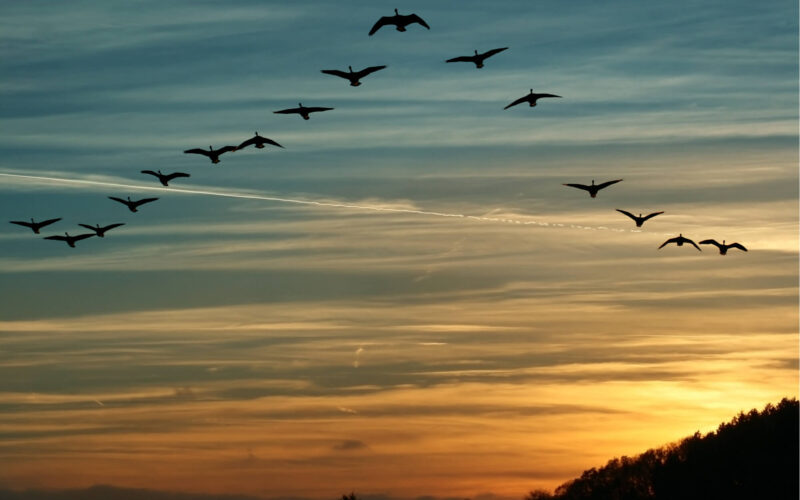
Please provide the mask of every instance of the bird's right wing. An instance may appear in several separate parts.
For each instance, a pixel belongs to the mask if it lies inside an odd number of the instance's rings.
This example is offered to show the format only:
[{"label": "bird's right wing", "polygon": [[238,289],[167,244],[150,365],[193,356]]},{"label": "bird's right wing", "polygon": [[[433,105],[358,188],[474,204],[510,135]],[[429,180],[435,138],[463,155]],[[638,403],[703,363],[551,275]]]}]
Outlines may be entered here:
[{"label": "bird's right wing", "polygon": [[389,22],[393,18],[385,16],[379,19],[373,26],[369,32],[369,36],[371,36],[376,32],[382,27],[388,24],[392,24]]},{"label": "bird's right wing", "polygon": [[670,243],[675,243],[678,241],[678,237],[676,237],[667,240],[658,247],[660,249]]},{"label": "bird's right wing", "polygon": [[171,180],[175,178],[184,177],[190,177],[190,174],[180,172],[176,172],[166,176],[166,180]]},{"label": "bird's right wing", "polygon": [[618,209],[615,210],[619,212],[620,212],[634,220],[636,220],[636,217],[632,214],[631,213],[624,210]]},{"label": "bird's right wing", "polygon": [[49,219],[38,223],[39,226],[42,227],[46,226],[61,220],[61,218],[56,218],[52,219]]},{"label": "bird's right wing", "polygon": [[411,21],[412,22],[416,22],[428,29],[430,29],[430,27],[422,18],[417,15],[413,13],[405,17]]},{"label": "bird's right wing", "polygon": [[101,229],[104,231],[107,231],[111,229],[125,225],[124,223],[114,223],[108,225]]},{"label": "bird's right wing", "polygon": [[349,79],[350,74],[343,71],[337,70],[321,70],[321,72],[327,74],[340,77],[345,79]]},{"label": "bird's right wing", "polygon": [[492,49],[482,54],[483,57],[486,58],[490,57],[498,53],[508,49],[508,47],[502,47],[504,48],[500,48]]},{"label": "bird's right wing", "polygon": [[140,206],[140,205],[158,200],[160,198],[145,198],[135,202],[136,206]]},{"label": "bird's right wing", "polygon": [[580,184],[569,183],[565,183],[564,186],[567,186],[576,188],[589,191],[588,186],[587,186]]},{"label": "bird's right wing", "polygon": [[141,173],[146,174],[152,175],[158,177],[159,177],[159,174],[157,172],[150,170],[142,170]]},{"label": "bird's right wing", "polygon": [[386,65],[382,65],[378,66],[373,66],[365,68],[360,71],[356,73],[360,79],[372,73],[383,69],[387,67]]},{"label": "bird's right wing", "polygon": [[10,223],[26,227],[31,228],[33,227],[33,224],[29,222],[21,221],[9,221]]},{"label": "bird's right wing", "polygon": [[651,218],[664,213],[663,211],[658,211],[660,212],[655,212],[648,215],[643,218],[643,221],[645,221]]},{"label": "bird's right wing", "polygon": [[526,95],[514,101],[505,107],[503,108],[506,109],[524,102],[527,102],[529,97],[530,96]]},{"label": "bird's right wing", "polygon": [[289,108],[287,109],[275,111],[272,113],[279,114],[287,114],[298,113],[300,112],[300,108]]},{"label": "bird's right wing", "polygon": [[119,202],[123,204],[128,205],[128,201],[120,198],[109,196],[107,197],[110,199]]},{"label": "bird's right wing", "polygon": [[742,245],[738,243],[734,243],[729,245],[730,248],[737,248],[746,252],[747,252],[747,249]]},{"label": "bird's right wing", "polygon": [[707,239],[699,242],[699,244],[711,244],[719,248],[722,246],[715,240],[713,239]]},{"label": "bird's right wing", "polygon": [[305,109],[308,112],[318,112],[323,111],[332,110],[335,108],[323,107],[309,107]]},{"label": "bird's right wing", "polygon": [[96,231],[96,228],[93,226],[85,224],[78,224],[79,226],[92,230]]},{"label": "bird's right wing", "polygon": [[87,234],[83,234],[70,237],[72,238],[73,242],[85,239],[91,237],[96,236],[95,232],[90,234],[89,233],[85,233]]},{"label": "bird's right wing", "polygon": [[192,148],[194,149],[185,150],[184,153],[191,154],[199,154],[207,156],[209,155],[209,151],[203,149],[197,148]]},{"label": "bird's right wing", "polygon": [[447,63],[454,62],[472,62],[472,58],[469,56],[461,56],[457,57],[446,60]]},{"label": "bird's right wing", "polygon": [[44,239],[50,240],[67,241],[67,237],[65,236],[56,235],[52,236],[48,236],[43,238]]},{"label": "bird's right wing", "polygon": [[617,180],[613,180],[602,183],[597,185],[598,190],[599,189],[602,189],[611,185],[619,182],[623,180],[624,179],[615,179]]}]

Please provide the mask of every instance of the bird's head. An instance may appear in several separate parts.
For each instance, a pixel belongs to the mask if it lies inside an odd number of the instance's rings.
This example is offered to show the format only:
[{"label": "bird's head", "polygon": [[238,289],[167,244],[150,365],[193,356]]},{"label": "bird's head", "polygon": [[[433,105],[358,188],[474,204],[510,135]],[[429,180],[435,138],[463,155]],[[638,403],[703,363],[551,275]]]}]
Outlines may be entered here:
[{"label": "bird's head", "polygon": [[595,185],[595,181],[596,180],[592,179],[591,184],[593,186]]},{"label": "bird's head", "polygon": [[259,135],[257,131],[255,131],[255,136],[258,137]]},{"label": "bird's head", "polygon": [[349,72],[352,73],[353,73],[352,66],[348,66]]},{"label": "bird's head", "polygon": [[396,8],[394,9],[395,15],[399,15],[398,9]]},{"label": "bird's head", "polygon": [[298,103],[298,107],[302,108],[303,107],[302,103]]},{"label": "bird's head", "polygon": [[474,55],[477,56],[478,54],[477,50],[475,49],[474,51]]}]

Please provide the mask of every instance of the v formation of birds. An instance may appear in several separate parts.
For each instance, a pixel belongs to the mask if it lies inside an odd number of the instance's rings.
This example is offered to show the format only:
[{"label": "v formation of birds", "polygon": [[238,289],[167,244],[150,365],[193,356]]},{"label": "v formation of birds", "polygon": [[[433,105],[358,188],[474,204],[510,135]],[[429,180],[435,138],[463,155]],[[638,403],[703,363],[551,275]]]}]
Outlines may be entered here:
[{"label": "v formation of birds", "polygon": [[[237,146],[228,145],[215,149],[210,145],[208,149],[196,148],[185,150],[185,154],[197,154],[208,157],[214,165],[220,162],[220,156],[225,153],[239,151],[251,145],[261,150],[267,145],[283,148],[281,144],[273,140],[259,135],[257,131],[253,137],[244,141]],[[430,26],[417,14],[402,15],[395,9],[395,15],[381,17],[371,28],[368,35],[373,36],[385,26],[394,26],[398,32],[405,32],[407,27],[412,24],[418,24],[430,31]],[[114,228],[124,225],[124,223],[113,223],[105,226],[84,224],[78,225],[93,232],[71,236],[66,231],[63,236],[58,235],[48,236],[43,239],[62,241],[74,248],[76,242],[93,236],[104,237],[106,232]],[[347,71],[332,69],[321,70],[322,73],[342,78],[349,81],[351,86],[356,87],[362,85],[360,80],[373,73],[385,69],[386,65],[372,66],[356,71],[350,65]],[[484,67],[485,60],[509,48],[501,47],[479,53],[475,49],[473,55],[453,57],[445,63],[464,62],[472,63],[479,69]],[[502,109],[506,110],[523,103],[528,103],[530,107],[535,107],[540,98],[561,98],[561,96],[549,93],[536,93],[530,88],[529,93],[511,102]],[[309,120],[311,113],[333,110],[335,108],[316,106],[305,107],[301,102],[297,107],[274,111],[275,114],[298,114],[305,120]],[[593,179],[590,185],[567,183],[562,185],[587,191],[592,198],[596,197],[599,191],[623,180],[616,179],[596,184]],[[159,170],[142,170],[141,173],[153,176],[164,186],[168,186],[171,180],[191,176],[182,172],[164,173]],[[30,228],[34,234],[40,234],[40,229],[60,221],[61,217],[37,222],[32,218],[30,222],[24,221],[9,221],[14,224]],[[108,198],[126,206],[132,212],[137,212],[140,206],[158,200],[158,198],[148,198],[133,200],[110,196]],[[745,247],[738,243],[719,243],[712,238],[698,242],[702,245],[715,245],[721,255],[726,255],[728,250],[732,248],[747,251]],[[639,228],[644,222],[665,212],[659,211],[642,216],[641,212],[638,216],[625,210],[617,209],[617,211],[632,219]],[[695,242],[681,235],[671,238],[660,245],[658,250],[671,243],[682,246],[686,243],[701,251]]]}]

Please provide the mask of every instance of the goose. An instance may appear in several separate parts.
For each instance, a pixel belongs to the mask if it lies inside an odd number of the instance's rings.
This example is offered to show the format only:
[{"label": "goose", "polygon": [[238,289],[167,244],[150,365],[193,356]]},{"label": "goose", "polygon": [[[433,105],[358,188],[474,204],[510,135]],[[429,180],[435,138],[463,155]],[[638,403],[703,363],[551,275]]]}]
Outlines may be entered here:
[{"label": "goose", "polygon": [[695,247],[698,251],[702,251],[693,241],[687,238],[683,237],[681,232],[678,237],[675,237],[667,240],[658,247],[660,249],[670,243],[674,243],[678,246],[683,246],[684,243],[689,243]]},{"label": "goose", "polygon": [[146,174],[152,175],[158,178],[160,182],[163,186],[168,186],[168,182],[176,178],[183,177],[190,177],[188,173],[177,172],[170,174],[162,174],[160,170],[156,171],[148,170],[142,170],[141,173]]},{"label": "goose", "polygon": [[49,240],[65,241],[69,247],[75,248],[75,242],[94,236],[96,234],[90,233],[77,235],[75,236],[70,236],[66,231],[64,236],[57,235],[45,237],[43,238]]},{"label": "goose", "polygon": [[206,156],[211,159],[212,163],[215,164],[219,163],[219,156],[225,152],[234,151],[238,148],[229,145],[220,148],[215,151],[212,146],[209,146],[209,150],[199,149],[201,148],[196,148],[184,151],[184,153],[189,154],[200,154]]},{"label": "goose", "polygon": [[31,222],[19,221],[9,221],[10,223],[30,228],[34,234],[40,234],[40,230],[41,228],[54,223],[61,220],[61,218],[50,219],[38,222],[35,222],[33,218],[31,218]]},{"label": "goose", "polygon": [[616,211],[620,212],[634,220],[636,224],[636,227],[641,227],[644,222],[651,218],[664,213],[663,211],[655,212],[643,217],[641,212],[638,217],[629,212],[620,209],[616,209]]},{"label": "goose", "polygon": [[243,142],[237,146],[236,150],[240,150],[250,145],[255,145],[255,147],[259,149],[263,149],[265,144],[270,144],[279,147],[283,148],[284,147],[271,139],[260,136],[256,130],[254,137],[251,138]]},{"label": "goose", "polygon": [[279,114],[300,114],[305,120],[309,120],[309,114],[313,112],[320,112],[329,110],[333,110],[335,108],[321,107],[304,107],[301,103],[297,103],[299,107],[295,108],[290,108],[278,111],[274,111],[274,113]]},{"label": "goose", "polygon": [[421,18],[417,14],[401,15],[398,13],[398,9],[394,8],[395,16],[383,16],[376,22],[369,32],[369,36],[371,36],[378,31],[381,27],[389,25],[395,25],[398,32],[405,32],[408,25],[415,23],[419,24],[428,29],[430,29],[429,25]]},{"label": "goose", "polygon": [[724,239],[722,245],[713,239],[705,239],[707,240],[700,241],[699,244],[711,244],[716,246],[719,250],[720,255],[726,255],[728,250],[732,248],[736,248],[741,250],[747,252],[747,249],[742,245],[738,243],[726,244]]},{"label": "goose", "polygon": [[447,63],[456,62],[471,62],[475,64],[477,68],[483,68],[484,64],[484,60],[498,53],[508,49],[508,47],[501,48],[495,48],[481,54],[479,54],[477,50],[474,50],[474,55],[470,56],[461,56],[453,58],[446,60]]},{"label": "goose", "polygon": [[503,108],[506,109],[524,102],[528,102],[530,107],[536,106],[536,101],[541,98],[561,98],[562,96],[546,93],[533,93],[533,89],[530,89],[530,93],[514,101],[508,105]]},{"label": "goose", "polygon": [[368,67],[359,71],[355,72],[352,70],[352,66],[348,66],[349,72],[346,72],[338,70],[321,70],[322,73],[340,77],[350,81],[350,85],[356,87],[361,85],[360,79],[372,73],[383,69],[387,67],[385,64],[380,66],[376,66]]},{"label": "goose", "polygon": [[131,212],[137,212],[137,209],[140,205],[158,200],[158,198],[146,198],[136,201],[131,201],[129,196],[126,201],[120,198],[114,197],[109,196],[108,198],[123,204],[127,206]]},{"label": "goose", "polygon": [[103,238],[106,232],[114,228],[124,225],[124,223],[115,223],[100,228],[99,224],[94,226],[86,224],[80,224],[78,225],[96,232],[96,236]]},{"label": "goose", "polygon": [[568,183],[562,185],[572,187],[588,191],[591,197],[595,198],[599,190],[619,182],[624,179],[618,179],[609,181],[596,185],[594,183],[594,178],[589,186],[580,184]]}]

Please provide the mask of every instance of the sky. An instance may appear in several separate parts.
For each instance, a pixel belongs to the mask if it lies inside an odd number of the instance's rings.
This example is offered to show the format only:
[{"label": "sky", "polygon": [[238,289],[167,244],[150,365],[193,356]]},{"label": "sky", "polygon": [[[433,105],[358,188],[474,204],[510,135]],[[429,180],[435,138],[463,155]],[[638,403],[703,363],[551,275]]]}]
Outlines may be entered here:
[{"label": "sky", "polygon": [[[77,489],[99,485],[212,495],[238,494],[261,498],[331,499],[351,491],[368,498],[520,498],[534,488],[550,489],[616,456],[636,454],[697,432],[709,432],[738,413],[798,395],[798,5],[788,1],[447,1],[395,3],[382,1],[85,1],[2,2],[0,14],[0,211],[7,222],[63,218],[38,234],[3,221],[0,232],[0,490]],[[184,149],[238,145],[256,131],[285,147],[226,152],[217,165]],[[421,16],[432,28],[368,30],[395,8]],[[749,250],[720,255],[713,246],[658,246],[676,236],[741,243]],[[126,224],[71,247],[42,236],[86,233],[78,224]],[[387,66],[355,86],[319,70],[348,67]],[[304,119],[272,112],[298,104],[336,108]],[[444,60],[508,46],[482,67]],[[562,183],[587,183],[623,178],[593,198]],[[106,197],[159,197],[135,214]],[[189,172],[164,188],[141,169]],[[502,109],[531,90],[563,96]],[[661,214],[638,228],[616,209]]]}]

